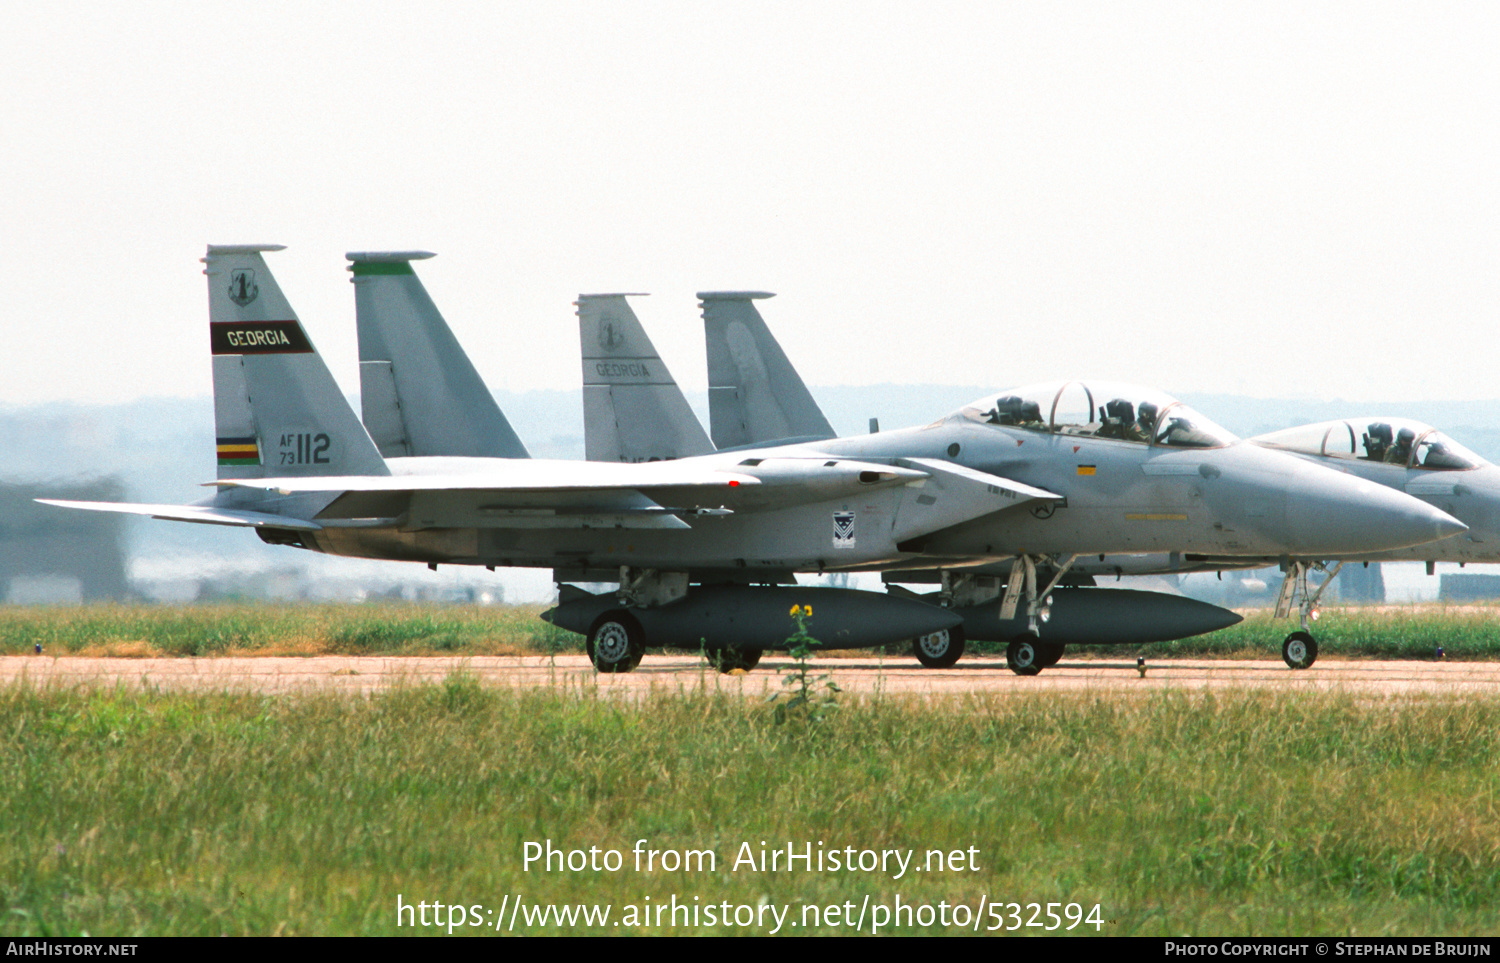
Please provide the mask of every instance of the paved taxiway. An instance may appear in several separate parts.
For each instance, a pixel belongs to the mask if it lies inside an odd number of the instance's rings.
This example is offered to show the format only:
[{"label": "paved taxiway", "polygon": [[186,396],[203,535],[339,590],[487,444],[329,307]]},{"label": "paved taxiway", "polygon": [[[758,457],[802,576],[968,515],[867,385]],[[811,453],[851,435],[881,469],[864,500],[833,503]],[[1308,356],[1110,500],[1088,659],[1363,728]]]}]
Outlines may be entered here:
[{"label": "paved taxiway", "polygon": [[[752,673],[725,676],[709,670],[698,657],[649,654],[636,671],[619,675],[597,675],[584,656],[534,657],[305,657],[109,658],[18,656],[0,658],[0,685],[22,680],[38,685],[145,686],[168,690],[228,690],[282,693],[305,691],[379,692],[400,685],[440,682],[455,672],[469,672],[487,685],[521,688],[550,686],[629,696],[651,692],[724,691],[757,696],[781,688],[777,669],[792,666],[786,657],[766,657]],[[925,669],[906,657],[822,659],[811,663],[817,673],[829,672],[845,692],[867,694],[881,692],[940,696],[979,692],[1022,692],[1139,693],[1166,690],[1269,688],[1284,691],[1341,690],[1374,695],[1424,695],[1500,693],[1500,662],[1322,660],[1309,670],[1292,671],[1279,660],[1149,660],[1144,679],[1132,660],[1066,660],[1034,677],[1019,677],[1007,670],[1002,657],[969,657],[950,670]]]}]

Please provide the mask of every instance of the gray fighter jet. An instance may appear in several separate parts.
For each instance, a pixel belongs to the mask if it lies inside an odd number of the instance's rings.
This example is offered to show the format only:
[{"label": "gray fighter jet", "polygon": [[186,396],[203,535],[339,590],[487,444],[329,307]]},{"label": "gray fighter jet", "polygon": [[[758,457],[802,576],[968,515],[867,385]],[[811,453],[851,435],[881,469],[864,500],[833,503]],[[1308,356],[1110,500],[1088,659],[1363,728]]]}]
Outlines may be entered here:
[{"label": "gray fighter jet", "polygon": [[[1081,560],[1061,579],[1054,567],[1042,562],[1041,578],[1055,586],[1034,616],[997,603],[1011,563],[946,572],[935,570],[889,574],[893,593],[945,606],[964,616],[963,625],[912,639],[913,655],[925,666],[944,669],[958,662],[968,641],[1012,642],[1011,667],[1026,673],[1056,662],[1068,643],[1135,645],[1190,637],[1233,625],[1243,619],[1229,610],[1180,596],[1134,590],[1077,590],[1093,584],[1089,560]],[[773,296],[764,292],[700,292],[710,377],[710,411],[714,442],[720,447],[790,444],[836,437],[831,426],[755,307],[755,301]],[[681,429],[627,412],[608,394],[584,388],[586,443],[590,458],[624,461],[627,447],[636,461],[671,458]],[[599,337],[602,316],[623,355],[656,359],[657,352],[623,295],[581,296],[579,312],[585,383],[604,374],[586,354]],[[697,425],[679,388],[664,367],[652,367],[650,389],[659,409],[670,409]],[[896,584],[896,580],[943,583],[940,591],[922,597]],[[595,433],[602,424],[608,434],[597,444]]]},{"label": "gray fighter jet", "polygon": [[1423,545],[1375,554],[1342,556],[1345,561],[1409,561],[1477,563],[1500,563],[1500,469],[1430,425],[1401,417],[1367,416],[1319,423],[1256,436],[1249,441],[1268,448],[1289,452],[1305,459],[1417,497],[1468,525],[1467,531]]},{"label": "gray fighter jet", "polygon": [[[770,624],[771,614],[811,605],[808,630],[831,646],[871,645],[944,631],[961,619],[948,609],[897,596],[789,585],[795,572],[963,566],[1013,560],[1000,611],[1015,614],[1021,602],[1031,625],[1053,584],[1038,590],[1038,563],[1053,563],[1060,576],[1082,554],[1140,551],[1273,554],[1295,545],[1299,554],[1333,557],[1405,547],[1462,531],[1462,524],[1414,498],[1266,449],[1242,444],[1166,396],[1120,387],[1070,385],[1038,392],[1001,392],[929,426],[856,438],[709,454],[641,465],[461,455],[384,456],[341,395],[264,262],[264,246],[210,247],[207,258],[219,463],[216,495],[195,506],[54,501],[67,507],[129,512],[182,521],[252,527],[265,541],[334,554],[428,563],[552,567],[559,582],[613,581],[618,593],[562,600],[551,618],[568,627],[599,608],[586,626],[589,654],[603,671],[630,670],[646,646],[702,639],[749,665],[790,626]],[[1155,407],[1149,440],[1116,436],[1117,402]],[[1029,405],[1050,390],[1053,404],[1046,419]],[[391,364],[397,400],[404,396],[398,359]]]},{"label": "gray fighter jet", "polygon": [[[1331,459],[1329,465],[1419,496],[1470,525],[1470,532],[1366,560],[1422,558],[1451,561],[1500,560],[1500,536],[1485,540],[1483,531],[1500,521],[1500,471],[1488,472],[1484,461],[1423,424],[1397,419],[1358,419],[1293,429],[1252,440],[1312,458]],[[772,442],[800,430],[831,433],[821,411],[753,304],[772,295],[764,292],[707,292],[699,294],[705,327],[714,441],[721,446]],[[1034,644],[1043,665],[1057,661],[1064,645],[1074,641],[1132,643],[1180,638],[1222,626],[1208,624],[1217,608],[1194,612],[1189,601],[1154,593],[1057,591],[1045,613],[1064,612]],[[1339,568],[1324,561],[1287,555],[1260,558],[1175,552],[1093,556],[1074,563],[1071,582],[1092,585],[1095,575],[1157,574],[1259,567],[1281,561],[1286,570],[1276,615],[1286,617],[1294,600],[1300,598],[1302,628],[1283,642],[1283,658],[1295,669],[1312,665],[1318,648],[1307,627],[1319,597]],[[1017,618],[998,618],[990,605],[972,602],[960,609],[967,617],[962,630],[970,639],[1022,640],[1036,628]],[[1100,434],[1144,440],[1155,430],[1118,398],[1099,409]],[[913,582],[944,582],[944,591],[935,596],[915,596],[954,605],[948,573],[937,569],[885,573],[894,592]],[[988,598],[998,592],[1008,573],[1003,565],[974,566],[961,573]],[[957,657],[944,637],[925,637],[915,641],[915,654],[926,664],[950,664]],[[651,424],[634,423],[635,448],[649,451],[655,442]],[[1432,471],[1471,471],[1468,484],[1432,478]],[[1312,569],[1331,573],[1315,591],[1309,591],[1308,576]],[[1032,419],[1038,421],[1049,399],[1044,391]],[[1362,444],[1354,422],[1369,425]],[[1355,458],[1363,464],[1351,469],[1346,463]]]},{"label": "gray fighter jet", "polygon": [[[913,651],[925,665],[951,665],[962,652],[964,637],[1017,643],[1014,666],[1023,671],[1055,661],[1065,644],[1084,642],[1125,644],[1180,638],[1233,624],[1240,617],[1223,609],[1175,596],[1120,590],[1070,591],[1054,565],[1040,559],[1035,565],[1057,590],[1024,613],[1017,611],[1018,598],[1000,603],[1002,585],[1026,592],[1025,563],[1012,561],[984,566],[954,559],[952,569],[899,573],[904,580],[942,582],[942,591],[923,600],[942,603],[965,615],[965,626],[917,637]],[[586,446],[590,460],[655,461],[714,451],[624,295],[582,295],[577,303],[583,361]],[[757,292],[714,292],[701,294],[709,358],[712,421],[719,444],[783,444],[832,437],[831,428],[752,303],[769,295]],[[365,328],[402,331],[401,344],[419,358],[432,354],[431,347],[419,345],[430,328],[446,343],[449,331],[433,308],[392,317],[375,310],[423,300],[426,296],[360,300],[357,315],[363,345]],[[1100,408],[1098,436],[1145,441],[1157,425],[1145,425],[1131,402],[1116,397]],[[567,591],[552,618],[583,631],[612,603],[609,595],[584,597]],[[1194,441],[1180,408],[1160,423],[1164,441],[1186,446]],[[414,275],[385,272],[366,283],[421,288]],[[1097,565],[1092,558],[1075,562],[1072,583],[1089,584]],[[1170,409],[1170,398],[1141,403],[1140,414]],[[350,255],[358,276],[361,260],[398,258],[403,255]],[[454,395],[436,409],[458,409],[465,400]],[[1004,402],[1019,412],[1024,406],[1018,394]],[[1034,637],[1039,625],[1045,625],[1045,642]],[[1056,398],[1044,398],[1050,417]],[[1042,403],[1030,403],[1039,418]],[[1007,577],[1019,563],[1016,579]]]},{"label": "gray fighter jet", "polygon": [[[1283,643],[1288,663],[1299,661],[1310,665],[1317,655],[1317,643],[1308,628],[1322,594],[1346,562],[1425,561],[1430,575],[1436,562],[1500,563],[1500,469],[1428,424],[1401,417],[1368,416],[1311,424],[1257,436],[1249,440],[1417,497],[1464,523],[1468,530],[1424,545],[1373,553],[1358,553],[1317,561],[1290,560],[1277,603],[1277,616],[1285,616],[1299,602],[1302,627]],[[1315,589],[1309,585],[1309,572],[1315,568],[1329,573]]]},{"label": "gray fighter jet", "polygon": [[[1430,425],[1405,417],[1367,416],[1311,424],[1256,436],[1249,442],[1281,451],[1417,497],[1464,523],[1468,529],[1446,538],[1402,549],[1325,558],[1290,557],[1255,559],[1193,555],[1162,555],[1106,556],[1094,568],[1126,574],[1182,573],[1282,565],[1284,574],[1274,614],[1286,618],[1296,606],[1302,624],[1283,641],[1283,657],[1292,668],[1307,668],[1317,659],[1318,644],[1311,630],[1321,597],[1346,562],[1424,561],[1431,575],[1437,562],[1500,563],[1500,469]],[[1320,583],[1312,584],[1313,572],[1325,573]]]}]

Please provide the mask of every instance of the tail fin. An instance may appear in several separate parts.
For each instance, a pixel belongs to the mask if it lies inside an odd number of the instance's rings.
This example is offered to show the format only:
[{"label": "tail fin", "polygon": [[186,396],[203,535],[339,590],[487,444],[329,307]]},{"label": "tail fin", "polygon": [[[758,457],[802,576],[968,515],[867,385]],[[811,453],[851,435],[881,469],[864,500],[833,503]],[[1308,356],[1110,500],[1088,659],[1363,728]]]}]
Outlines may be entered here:
[{"label": "tail fin", "polygon": [[710,422],[713,441],[720,449],[793,438],[829,438],[837,436],[752,302],[775,295],[764,292],[700,292],[708,358]]},{"label": "tail fin", "polygon": [[583,361],[586,458],[595,461],[657,461],[711,453],[714,447],[622,294],[581,295],[577,303]]},{"label": "tail fin", "polygon": [[355,293],[361,380],[362,420],[383,456],[432,455],[526,458],[530,456],[414,272],[410,262],[435,256],[427,252],[348,252]]},{"label": "tail fin", "polygon": [[262,258],[262,252],[282,250],[282,246],[263,245],[209,246],[203,260],[208,281],[219,479],[329,475],[388,475],[389,471],[300,324]]}]

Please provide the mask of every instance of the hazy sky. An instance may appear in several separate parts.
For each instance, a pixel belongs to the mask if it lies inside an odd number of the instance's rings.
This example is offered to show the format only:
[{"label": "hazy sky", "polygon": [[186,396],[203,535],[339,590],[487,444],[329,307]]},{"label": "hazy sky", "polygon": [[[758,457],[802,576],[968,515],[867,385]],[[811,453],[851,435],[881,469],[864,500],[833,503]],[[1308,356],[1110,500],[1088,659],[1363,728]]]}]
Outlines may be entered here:
[{"label": "hazy sky", "polygon": [[268,262],[346,390],[358,385],[345,250],[426,248],[440,254],[417,270],[493,388],[575,388],[580,382],[574,297],[580,292],[652,291],[636,308],[680,381],[692,388],[705,380],[696,290],[752,287],[779,292],[762,310],[810,384],[914,382],[1008,385],[1079,374],[1149,383],[1171,391],[1378,400],[1496,398],[1500,353],[1500,9],[1492,4],[919,3],[285,3],[11,4],[0,37],[0,222],[3,226],[0,404],[209,393],[203,255],[205,243],[286,243]]}]

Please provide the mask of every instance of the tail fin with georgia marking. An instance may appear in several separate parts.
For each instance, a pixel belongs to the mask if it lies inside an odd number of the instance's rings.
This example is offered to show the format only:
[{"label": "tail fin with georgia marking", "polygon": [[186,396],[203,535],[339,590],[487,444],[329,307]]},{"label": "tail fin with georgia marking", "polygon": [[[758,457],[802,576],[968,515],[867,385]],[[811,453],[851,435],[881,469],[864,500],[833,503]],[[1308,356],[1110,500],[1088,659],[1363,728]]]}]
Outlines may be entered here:
[{"label": "tail fin with georgia marking", "polygon": [[203,260],[208,282],[219,479],[330,475],[389,475],[388,468],[309,339],[265,263],[261,253],[283,249],[275,245],[210,245]]},{"label": "tail fin with georgia marking", "polygon": [[580,295],[577,304],[583,367],[586,458],[591,461],[635,462],[666,460],[712,453],[714,447],[623,294]]}]

